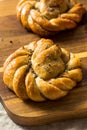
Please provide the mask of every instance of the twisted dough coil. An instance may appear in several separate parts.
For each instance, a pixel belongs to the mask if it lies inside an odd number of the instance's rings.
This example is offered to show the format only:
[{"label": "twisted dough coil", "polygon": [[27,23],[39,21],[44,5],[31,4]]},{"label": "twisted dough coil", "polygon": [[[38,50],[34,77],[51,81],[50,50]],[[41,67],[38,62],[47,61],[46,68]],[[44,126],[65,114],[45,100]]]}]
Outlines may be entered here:
[{"label": "twisted dough coil", "polygon": [[35,41],[33,42],[28,45],[22,47],[17,50],[12,54],[8,57],[4,64],[4,69],[3,78],[4,82],[11,90],[15,92],[16,95],[20,98],[24,100],[29,98],[30,99],[34,101],[43,101],[47,99],[53,100],[58,99],[68,94],[68,93],[72,88],[76,86],[77,82],[81,81],[82,79],[82,74],[80,60],[72,53],[63,48],[61,48],[51,40],[49,39],[41,39],[37,41]]},{"label": "twisted dough coil", "polygon": [[85,12],[85,9],[82,4],[74,2],[76,1],[74,0],[20,0],[17,6],[17,16],[19,20],[20,20],[24,27],[28,29],[28,30],[32,30],[33,32],[42,36],[46,36],[53,35],[58,32],[64,30],[68,29],[72,29],[76,27],[79,22],[81,21],[82,17]]}]

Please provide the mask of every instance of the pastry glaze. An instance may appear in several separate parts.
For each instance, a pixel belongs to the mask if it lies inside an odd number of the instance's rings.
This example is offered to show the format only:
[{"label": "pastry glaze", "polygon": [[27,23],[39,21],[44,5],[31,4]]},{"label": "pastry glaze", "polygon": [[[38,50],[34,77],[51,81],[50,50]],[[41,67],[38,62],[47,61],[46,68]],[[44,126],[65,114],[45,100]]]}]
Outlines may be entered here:
[{"label": "pastry glaze", "polygon": [[13,91],[14,91],[17,96],[23,100],[29,99],[39,102],[44,101],[48,99],[51,100],[55,100],[60,98],[63,97],[68,94],[68,93],[72,88],[76,86],[76,84],[82,80],[82,75],[81,64],[79,59],[77,56],[63,48],[61,48],[51,40],[49,39],[42,39],[33,42],[20,48],[17,50],[7,58],[4,64],[4,68],[3,79],[5,84]]},{"label": "pastry glaze", "polygon": [[42,36],[46,36],[53,35],[58,32],[61,31],[69,29],[72,29],[76,27],[81,20],[84,13],[85,13],[85,9],[82,4],[78,3],[77,4],[75,0],[20,0],[17,6],[17,16],[19,20],[20,20],[24,27],[28,29],[28,30],[32,30],[33,32],[38,34]]}]

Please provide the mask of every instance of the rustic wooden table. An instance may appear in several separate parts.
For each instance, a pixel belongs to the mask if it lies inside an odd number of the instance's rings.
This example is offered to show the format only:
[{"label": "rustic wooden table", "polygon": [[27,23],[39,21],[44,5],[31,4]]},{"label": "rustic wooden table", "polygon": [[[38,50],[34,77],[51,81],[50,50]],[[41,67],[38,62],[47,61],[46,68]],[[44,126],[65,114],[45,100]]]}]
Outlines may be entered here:
[{"label": "rustic wooden table", "polygon": [[[28,106],[29,104],[27,103],[25,104],[22,102],[16,97],[14,95],[11,91],[10,93],[9,90],[5,88],[2,79],[2,72],[0,75],[0,96],[2,101],[3,102],[8,113],[8,114],[16,123],[26,125],[34,124],[34,122],[32,122],[32,118],[30,122],[25,119],[26,117],[30,119],[29,114],[30,116],[31,109],[33,114],[33,115],[36,114],[35,116],[39,115],[42,116],[44,115],[44,117],[43,118],[39,118],[39,120],[34,120],[36,121],[35,124],[42,123],[40,124],[56,120],[63,119],[82,117],[87,117],[87,58],[84,58],[81,60],[82,61],[83,77],[83,81],[79,84],[77,88],[70,93],[69,96],[62,100],[62,102],[60,101],[54,102],[56,103],[50,102],[48,102],[41,105],[42,104],[38,104],[36,108],[37,110],[37,112],[36,113],[35,106],[37,104],[33,104],[31,101],[30,104],[32,106]],[[0,0],[0,66],[1,68],[3,64],[8,55],[12,53],[14,51],[21,46],[22,46],[29,43],[34,40],[40,38],[38,35],[34,34],[31,32],[27,32],[27,30],[25,30],[17,19],[16,14],[16,7],[18,0]],[[60,46],[65,48],[75,53],[84,52],[86,52],[87,50],[87,12],[84,17],[82,22],[80,24],[76,29],[70,31],[66,31],[58,34],[50,38],[55,41],[53,42],[59,43]],[[87,1],[85,0],[77,0],[82,3],[83,3],[87,10]],[[18,112],[15,114],[20,114],[20,117],[15,116],[11,114],[15,112]],[[16,107],[18,104],[19,109],[16,109]],[[26,111],[24,113],[24,109],[25,107]],[[9,109],[11,111],[8,111],[8,107]],[[52,108],[53,106],[56,108]],[[25,118],[22,117],[24,116]],[[17,104],[16,102],[17,100]]]}]

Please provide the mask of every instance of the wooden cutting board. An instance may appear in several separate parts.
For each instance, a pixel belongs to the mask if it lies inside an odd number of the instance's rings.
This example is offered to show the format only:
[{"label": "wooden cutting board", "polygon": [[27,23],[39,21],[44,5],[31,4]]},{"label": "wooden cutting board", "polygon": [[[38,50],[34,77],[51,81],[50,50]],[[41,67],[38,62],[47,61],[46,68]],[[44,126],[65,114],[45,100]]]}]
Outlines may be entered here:
[{"label": "wooden cutting board", "polygon": [[[25,102],[16,97],[16,95],[7,88],[3,82],[3,81],[2,77],[3,73],[0,73],[0,98],[3,105],[9,116],[15,123],[28,126],[31,125],[38,125],[48,123],[55,121],[73,118],[76,118],[87,117],[87,58],[83,58],[81,59],[83,74],[83,78],[82,82],[79,83],[76,88],[71,91],[67,96],[59,100],[53,101],[48,101],[41,103],[36,103],[30,100]],[[8,14],[10,15],[1,15],[0,18],[0,67],[2,66],[4,62],[8,55],[9,55],[13,52],[20,47],[29,43],[34,40],[39,39],[41,38],[35,34],[31,32],[29,32],[23,28],[17,19],[15,14],[13,15],[11,11],[11,15],[9,12]],[[74,53],[87,52],[87,13],[86,13],[83,19],[83,20],[76,29],[69,31],[65,31],[58,34],[53,37],[50,37],[54,42]],[[87,9],[87,1],[83,0],[78,0],[80,1],[84,4]],[[14,6],[14,2],[10,4]]]}]

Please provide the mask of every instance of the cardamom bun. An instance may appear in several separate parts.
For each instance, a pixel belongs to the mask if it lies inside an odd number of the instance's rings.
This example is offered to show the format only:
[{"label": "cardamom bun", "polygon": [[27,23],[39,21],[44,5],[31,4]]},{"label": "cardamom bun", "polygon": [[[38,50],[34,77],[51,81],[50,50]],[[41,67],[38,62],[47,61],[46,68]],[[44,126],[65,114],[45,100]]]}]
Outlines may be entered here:
[{"label": "cardamom bun", "polygon": [[33,42],[20,48],[17,50],[7,58],[4,64],[3,80],[6,85],[20,98],[23,100],[29,99],[39,102],[44,101],[48,99],[51,100],[55,100],[65,96],[66,95],[67,95],[70,90],[77,85],[77,83],[81,81],[82,79],[82,72],[80,60],[76,55],[70,52],[63,48],[61,48],[51,40],[42,38],[42,39]]},{"label": "cardamom bun", "polygon": [[75,0],[20,0],[18,4],[17,5],[17,16],[18,18],[21,22],[23,26],[29,30],[31,30],[35,33],[42,36],[47,36],[56,34],[57,32],[69,29],[71,29],[75,28],[82,19],[83,16],[85,12],[85,9],[82,4],[78,3],[77,4]]}]

